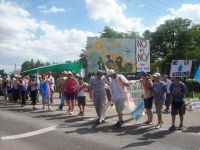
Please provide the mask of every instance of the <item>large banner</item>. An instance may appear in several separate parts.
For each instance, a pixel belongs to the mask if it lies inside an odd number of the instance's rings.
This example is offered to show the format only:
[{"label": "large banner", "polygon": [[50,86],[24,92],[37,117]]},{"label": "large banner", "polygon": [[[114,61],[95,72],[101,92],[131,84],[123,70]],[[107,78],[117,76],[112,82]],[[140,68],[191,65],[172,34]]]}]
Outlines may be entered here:
[{"label": "large banner", "polygon": [[143,99],[142,100],[143,90],[144,92],[143,87],[139,80],[131,80],[130,82],[130,86],[128,87],[127,88],[128,91],[133,99],[133,100],[137,106]]},{"label": "large banner", "polygon": [[142,71],[146,72],[150,72],[150,44],[149,40],[137,39],[136,40],[136,52],[137,68],[137,72],[141,72]]},{"label": "large banner", "polygon": [[136,59],[135,52],[135,40],[133,39],[129,39],[109,38],[97,38],[89,37],[87,40],[87,50],[86,50],[88,65],[88,73],[92,74],[96,73],[97,70],[105,70],[106,68],[110,69],[114,69],[116,73],[135,73],[136,71],[136,62],[135,57]]},{"label": "large banner", "polygon": [[195,74],[194,79],[198,81],[200,84],[200,67],[199,65],[198,69]]},{"label": "large banner", "polygon": [[144,102],[142,98],[143,92],[143,87],[139,80],[132,80],[130,85],[127,89],[131,96],[136,107],[131,112],[132,117],[137,121],[138,120],[142,117],[144,109]]},{"label": "large banner", "polygon": [[185,77],[190,76],[192,64],[192,60],[172,60],[171,66],[170,77]]}]

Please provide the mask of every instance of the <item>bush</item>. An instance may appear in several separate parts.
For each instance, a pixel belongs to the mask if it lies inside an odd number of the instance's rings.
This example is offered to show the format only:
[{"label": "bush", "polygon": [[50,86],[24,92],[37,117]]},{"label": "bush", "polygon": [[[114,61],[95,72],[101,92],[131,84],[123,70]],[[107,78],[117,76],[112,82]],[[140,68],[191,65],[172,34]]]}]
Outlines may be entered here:
[{"label": "bush", "polygon": [[185,79],[185,83],[188,89],[188,91],[187,96],[192,97],[193,95],[193,91],[199,93],[200,93],[200,85],[198,81],[191,79],[187,79],[186,81]]}]

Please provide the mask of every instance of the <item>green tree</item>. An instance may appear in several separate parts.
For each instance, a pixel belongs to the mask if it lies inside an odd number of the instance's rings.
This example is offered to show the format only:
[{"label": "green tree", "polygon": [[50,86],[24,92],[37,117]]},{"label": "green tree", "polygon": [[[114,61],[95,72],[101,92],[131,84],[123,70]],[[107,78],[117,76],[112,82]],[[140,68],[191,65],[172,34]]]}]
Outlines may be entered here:
[{"label": "green tree", "polygon": [[103,33],[102,31],[100,37],[105,38],[123,38],[136,39],[134,38],[139,37],[139,34],[133,31],[127,33],[119,32],[118,32],[107,26],[106,25],[103,31]]},{"label": "green tree", "polygon": [[39,60],[38,59],[34,65],[34,68],[40,67],[45,65]]},{"label": "green tree", "polygon": [[21,68],[21,72],[31,69],[32,69],[32,65],[30,61],[24,61],[26,62],[22,63]]},{"label": "green tree", "polygon": [[[199,51],[199,26],[192,26],[191,24],[191,20],[187,19],[177,18],[173,20],[168,20],[163,24],[158,27],[155,32],[146,31],[143,33],[143,37],[150,40],[151,58],[151,60],[154,67],[156,63],[157,63],[162,70],[160,72],[165,73],[169,72],[169,65],[171,64],[171,60],[176,59],[199,59],[200,52]],[[160,60],[158,64],[158,62],[159,58]]]}]

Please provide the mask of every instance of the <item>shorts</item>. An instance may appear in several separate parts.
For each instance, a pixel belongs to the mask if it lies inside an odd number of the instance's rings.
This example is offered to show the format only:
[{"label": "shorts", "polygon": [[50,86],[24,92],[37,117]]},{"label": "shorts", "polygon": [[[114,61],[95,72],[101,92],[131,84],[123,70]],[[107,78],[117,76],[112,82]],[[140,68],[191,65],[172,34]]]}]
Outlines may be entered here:
[{"label": "shorts", "polygon": [[162,109],[164,104],[164,101],[162,100],[156,100],[155,103],[155,109],[157,114],[161,114]]},{"label": "shorts", "polygon": [[116,110],[118,114],[119,115],[123,115],[123,113],[125,106],[125,100],[123,99],[124,100],[119,100],[115,101],[115,104]]},{"label": "shorts", "polygon": [[78,106],[85,106],[86,104],[86,97],[84,96],[78,96]]},{"label": "shorts", "polygon": [[178,115],[183,116],[185,113],[185,102],[177,102],[173,101],[171,107],[171,114],[173,115],[177,115],[180,114]]},{"label": "shorts", "polygon": [[148,109],[152,109],[153,99],[153,97],[149,97],[151,98],[145,98],[144,101],[144,108]]},{"label": "shorts", "polygon": [[66,100],[75,100],[75,93],[66,93]]}]

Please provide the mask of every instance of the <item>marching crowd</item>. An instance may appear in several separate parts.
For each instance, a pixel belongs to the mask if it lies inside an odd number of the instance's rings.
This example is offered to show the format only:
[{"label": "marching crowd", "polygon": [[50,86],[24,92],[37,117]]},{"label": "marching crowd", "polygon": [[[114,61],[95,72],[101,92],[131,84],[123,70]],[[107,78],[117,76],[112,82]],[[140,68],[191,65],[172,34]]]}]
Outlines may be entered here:
[{"label": "marching crowd", "polygon": [[[80,116],[84,116],[85,112],[86,100],[86,92],[89,92],[90,99],[93,100],[95,109],[98,117],[98,123],[104,123],[106,118],[102,112],[105,112],[106,102],[110,105],[115,105],[116,111],[118,115],[118,120],[114,127],[120,128],[124,123],[123,115],[125,107],[125,103],[128,99],[128,93],[127,89],[130,85],[130,81],[126,79],[123,75],[115,73],[115,71],[111,69],[112,70],[108,70],[106,74],[102,71],[98,70],[95,76],[91,77],[89,84],[84,81],[82,76],[78,75],[74,76],[71,71],[65,71],[62,73],[62,77],[58,78],[56,82],[50,71],[46,74],[41,74],[40,76],[32,75],[28,77],[14,76],[10,78],[6,76],[1,79],[1,84],[6,99],[15,102],[15,103],[20,102],[22,107],[26,105],[29,95],[32,102],[33,110],[37,110],[36,105],[39,100],[39,92],[42,98],[43,110],[47,104],[48,109],[51,109],[51,105],[54,101],[54,95],[55,85],[57,85],[57,89],[60,95],[61,102],[59,106],[58,111],[62,111],[66,101],[68,108],[68,114],[73,115],[76,102],[77,100],[80,112],[79,113]],[[178,128],[181,131],[183,127],[183,122],[185,111],[185,105],[184,96],[187,91],[187,87],[182,81],[182,77],[176,77],[170,80],[167,75],[161,76],[159,72],[152,75],[142,72],[140,81],[143,88],[143,93],[142,97],[144,100],[144,106],[147,118],[147,121],[144,122],[145,125],[152,125],[153,117],[152,106],[154,101],[156,113],[158,118],[158,122],[155,127],[156,129],[161,128],[163,124],[162,113],[163,106],[165,105],[167,107],[164,111],[168,112],[171,104],[172,125],[168,130],[173,131],[176,129],[175,124],[176,115],[180,115],[180,124]]]}]

